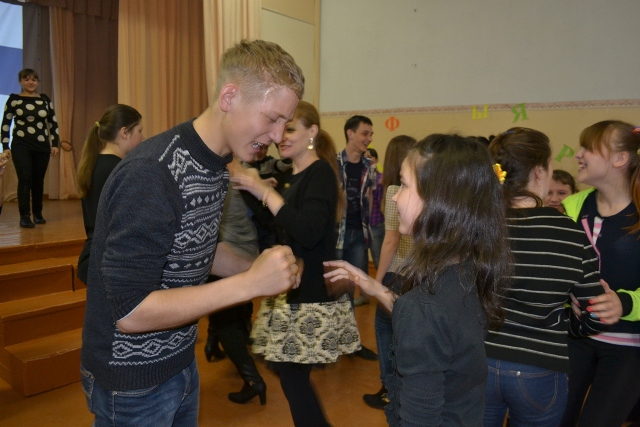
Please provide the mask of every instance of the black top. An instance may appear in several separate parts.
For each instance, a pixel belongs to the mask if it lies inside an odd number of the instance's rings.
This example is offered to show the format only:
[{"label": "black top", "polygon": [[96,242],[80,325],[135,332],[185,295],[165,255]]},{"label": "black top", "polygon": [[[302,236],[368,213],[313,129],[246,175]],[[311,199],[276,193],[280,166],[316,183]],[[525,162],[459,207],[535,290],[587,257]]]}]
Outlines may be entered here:
[{"label": "black top", "polygon": [[346,220],[346,227],[360,229],[362,226],[362,220],[360,210],[360,196],[362,168],[363,167],[361,163],[355,163],[347,162],[346,169],[347,181],[345,185],[346,189],[346,195],[347,199],[346,206],[347,213]]},{"label": "black top", "polygon": [[91,245],[100,196],[104,185],[111,172],[122,159],[114,154],[99,154],[96,160],[91,180],[91,188],[82,200],[82,205],[84,225],[87,239],[78,260],[78,276],[83,282],[87,283],[88,270]]},{"label": "black top", "polygon": [[300,173],[290,176],[289,188],[285,189],[282,194],[285,202],[275,217],[279,230],[279,242],[291,247],[296,258],[301,258],[305,263],[299,288],[289,291],[287,300],[289,304],[324,302],[332,301],[325,288],[323,262],[335,259],[336,231],[335,223],[337,200],[337,178],[329,163],[323,160],[317,160]]},{"label": "black top", "polygon": [[[590,230],[593,230],[595,216],[600,216],[603,220],[599,236],[596,241],[596,246],[599,250],[601,263],[600,268],[601,277],[607,282],[612,290],[636,290],[640,285],[640,242],[638,233],[630,234],[628,228],[638,222],[638,213],[633,202],[620,212],[612,216],[604,217],[598,213],[596,199],[597,191],[592,191],[585,200],[578,218],[579,223],[586,216]],[[622,320],[612,326],[609,332],[616,333],[625,333],[640,334],[640,322]],[[631,298],[625,293],[617,293],[623,305],[623,316],[629,314],[633,305]]]},{"label": "black top", "polygon": [[484,395],[487,371],[484,343],[486,317],[478,298],[472,273],[464,267],[454,265],[445,270],[436,280],[434,295],[422,287],[415,288],[399,297],[394,304],[392,315],[393,338],[392,347],[392,359],[395,369],[387,378],[387,387],[391,403],[385,407],[389,426],[482,426],[484,411]]}]

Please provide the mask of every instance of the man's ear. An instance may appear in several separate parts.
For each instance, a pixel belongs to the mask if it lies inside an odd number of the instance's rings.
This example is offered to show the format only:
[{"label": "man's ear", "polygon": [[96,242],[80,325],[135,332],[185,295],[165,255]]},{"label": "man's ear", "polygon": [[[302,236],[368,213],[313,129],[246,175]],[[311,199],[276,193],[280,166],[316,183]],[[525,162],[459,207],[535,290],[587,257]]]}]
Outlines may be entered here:
[{"label": "man's ear", "polygon": [[219,95],[219,106],[222,111],[227,112],[231,106],[233,101],[239,94],[239,89],[237,85],[233,83],[226,83],[222,88]]},{"label": "man's ear", "polygon": [[351,140],[353,138],[354,132],[353,130],[349,129],[347,129],[347,134],[348,140]]}]

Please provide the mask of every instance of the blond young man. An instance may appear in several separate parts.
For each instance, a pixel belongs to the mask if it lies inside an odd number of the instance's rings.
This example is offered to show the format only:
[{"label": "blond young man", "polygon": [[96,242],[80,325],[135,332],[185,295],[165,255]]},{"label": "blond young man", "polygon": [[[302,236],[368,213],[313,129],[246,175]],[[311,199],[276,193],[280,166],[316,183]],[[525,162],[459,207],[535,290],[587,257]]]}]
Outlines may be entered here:
[{"label": "blond young man", "polygon": [[[251,161],[261,147],[281,139],[286,122],[291,119],[304,90],[304,77],[292,57],[274,43],[258,41],[240,43],[226,51],[221,59],[215,102],[198,117],[143,142],[116,167],[103,189],[97,216],[87,287],[87,304],[83,337],[81,374],[90,411],[95,415],[95,426],[116,424],[126,426],[197,426],[199,380],[194,354],[198,319],[212,312],[256,297],[277,294],[299,284],[298,272],[291,249],[285,245],[267,250],[251,264],[222,247],[216,251],[218,228],[228,183],[227,164],[234,154],[244,161]],[[228,278],[205,284],[209,273]]]}]

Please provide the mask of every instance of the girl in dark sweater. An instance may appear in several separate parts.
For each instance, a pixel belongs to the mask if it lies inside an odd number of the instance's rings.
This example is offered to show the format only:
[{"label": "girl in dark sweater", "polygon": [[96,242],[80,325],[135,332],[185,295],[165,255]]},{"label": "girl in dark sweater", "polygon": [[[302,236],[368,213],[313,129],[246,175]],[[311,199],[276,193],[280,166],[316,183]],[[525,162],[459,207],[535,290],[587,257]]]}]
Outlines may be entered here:
[{"label": "girl in dark sweater", "polygon": [[109,107],[91,129],[85,142],[78,167],[77,178],[81,197],[84,223],[87,239],[78,261],[78,276],[83,282],[87,283],[91,244],[94,230],[99,201],[103,186],[112,171],[122,159],[126,155],[144,139],[142,132],[141,115],[136,109],[124,104],[118,104]]},{"label": "girl in dark sweater", "polygon": [[401,168],[401,188],[394,197],[398,209],[400,233],[413,235],[413,246],[399,274],[403,277],[403,288],[399,297],[388,288],[344,261],[333,261],[327,264],[338,268],[324,275],[334,281],[348,278],[392,312],[393,341],[392,346],[393,373],[387,377],[389,403],[385,408],[390,426],[481,426],[484,412],[484,392],[487,370],[483,340],[487,321],[500,321],[502,314],[499,297],[504,291],[511,268],[511,256],[507,241],[502,195],[498,178],[493,170],[488,150],[474,139],[451,135],[430,135],[410,151]]}]

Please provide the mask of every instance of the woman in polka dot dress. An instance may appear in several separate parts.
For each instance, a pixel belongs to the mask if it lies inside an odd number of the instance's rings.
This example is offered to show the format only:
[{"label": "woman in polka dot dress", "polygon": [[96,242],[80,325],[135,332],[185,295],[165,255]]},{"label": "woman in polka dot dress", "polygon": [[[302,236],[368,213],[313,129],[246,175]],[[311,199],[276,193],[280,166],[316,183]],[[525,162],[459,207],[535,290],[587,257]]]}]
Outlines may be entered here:
[{"label": "woman in polka dot dress", "polygon": [[[36,92],[39,82],[38,74],[33,69],[23,69],[18,76],[22,92],[18,94],[11,94],[5,106],[0,136],[4,148],[3,156],[12,158],[18,176],[18,197],[20,217],[20,226],[26,228],[33,228],[37,224],[43,224],[47,222],[42,215],[42,204],[45,174],[49,163],[49,156],[55,157],[58,153],[59,140],[57,123],[51,100],[45,95]],[[9,134],[12,120],[13,122],[13,137],[9,151]],[[33,222],[31,218],[31,207],[33,211]]]}]

